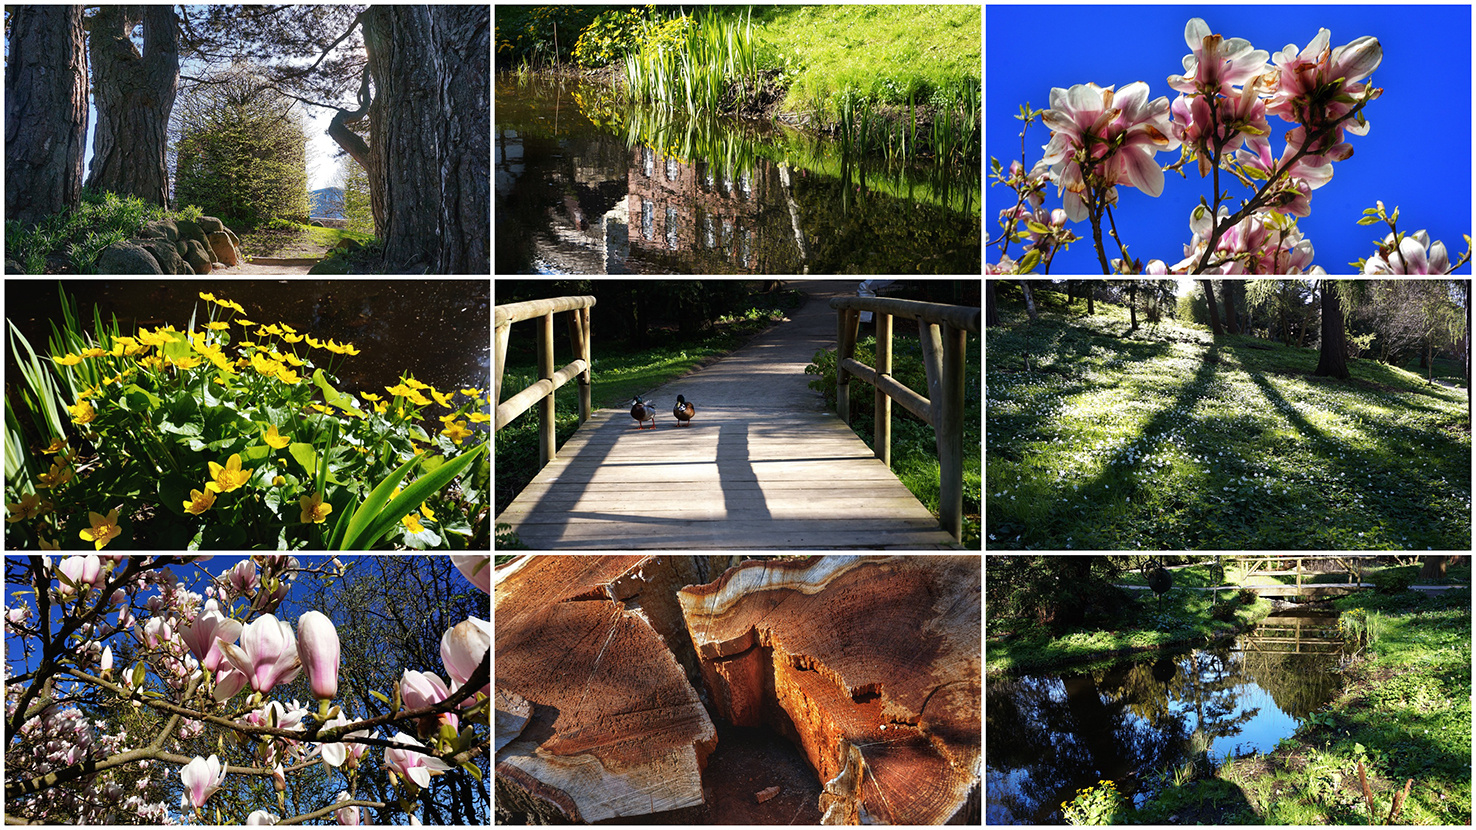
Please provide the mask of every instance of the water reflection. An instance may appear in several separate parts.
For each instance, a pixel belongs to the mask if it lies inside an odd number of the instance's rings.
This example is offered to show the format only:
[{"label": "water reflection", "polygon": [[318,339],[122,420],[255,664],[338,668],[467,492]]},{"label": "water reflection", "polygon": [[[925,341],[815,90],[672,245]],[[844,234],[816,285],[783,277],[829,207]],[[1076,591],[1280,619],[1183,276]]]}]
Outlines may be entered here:
[{"label": "water reflection", "polygon": [[1272,750],[1278,741],[1295,731],[1298,719],[1331,700],[1340,688],[1336,652],[1322,649],[1320,654],[1285,649],[1264,632],[1260,637],[1243,637],[1234,648],[1202,649],[1145,662],[1119,664],[1108,669],[1002,678],[989,681],[986,697],[987,724],[986,777],[987,822],[992,824],[1061,823],[1059,804],[1074,797],[1076,791],[1105,779],[1116,781],[1119,791],[1141,804],[1163,770],[1195,759],[1201,752],[1216,763],[1228,757]]},{"label": "water reflection", "polygon": [[977,168],[906,168],[856,162],[831,142],[818,142],[786,129],[674,117],[663,110],[629,109],[602,87],[534,80],[520,83],[498,76],[496,163],[498,273],[975,273],[980,268],[979,177]]}]

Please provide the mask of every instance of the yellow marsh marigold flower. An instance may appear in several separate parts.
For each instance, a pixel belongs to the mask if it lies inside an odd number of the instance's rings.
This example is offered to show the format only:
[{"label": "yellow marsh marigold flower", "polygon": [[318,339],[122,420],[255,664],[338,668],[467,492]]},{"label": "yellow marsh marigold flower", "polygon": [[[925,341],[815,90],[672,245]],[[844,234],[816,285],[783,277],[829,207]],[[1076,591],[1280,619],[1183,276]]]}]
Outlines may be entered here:
[{"label": "yellow marsh marigold flower", "polygon": [[184,500],[183,504],[186,512],[195,515],[200,515],[212,507],[216,498],[215,492],[207,485],[206,490],[192,490],[190,499]]},{"label": "yellow marsh marigold flower", "polygon": [[221,321],[214,321],[206,324],[206,327],[213,330],[228,330],[230,326],[229,322]]},{"label": "yellow marsh marigold flower", "polygon": [[82,352],[81,356],[84,358],[91,358],[103,356],[108,354],[108,351],[98,347],[90,347]]},{"label": "yellow marsh marigold flower", "polygon": [[52,357],[55,362],[63,366],[72,366],[81,362],[83,358],[75,354],[69,353],[60,358]]},{"label": "yellow marsh marigold flower", "polygon": [[49,446],[43,449],[43,453],[48,454],[52,454],[57,453],[67,448],[66,442],[60,438],[56,438]]},{"label": "yellow marsh marigold flower", "polygon": [[51,510],[53,506],[51,502],[42,500],[37,492],[23,495],[20,502],[5,504],[9,514],[6,519],[7,523],[38,518]]},{"label": "yellow marsh marigold flower", "polygon": [[201,365],[203,361],[200,357],[191,355],[186,357],[172,359],[171,363],[181,370],[187,370],[195,368]]},{"label": "yellow marsh marigold flower", "polygon": [[139,360],[137,364],[146,369],[161,369],[165,364],[164,360],[156,355],[150,355]]},{"label": "yellow marsh marigold flower", "polygon": [[431,388],[429,385],[417,380],[412,377],[404,378],[401,380],[405,385],[413,389],[417,389],[422,390]]},{"label": "yellow marsh marigold flower", "polygon": [[296,334],[296,330],[288,324],[284,323],[279,323],[281,330],[286,334]]},{"label": "yellow marsh marigold flower", "polygon": [[292,334],[283,334],[282,339],[286,342],[294,344],[300,342],[304,339],[302,335]]},{"label": "yellow marsh marigold flower", "polygon": [[245,484],[250,478],[250,470],[242,470],[240,453],[231,454],[224,467],[215,461],[207,462],[212,480],[205,486],[214,488],[218,492],[231,492]]},{"label": "yellow marsh marigold flower", "polygon": [[211,302],[215,302],[216,298],[214,297],[213,293],[201,292],[198,295],[200,299],[205,300]]},{"label": "yellow marsh marigold flower", "polygon": [[474,388],[463,388],[459,390],[461,394],[468,397],[477,398],[481,396],[482,392],[481,390]]},{"label": "yellow marsh marigold flower", "polygon": [[466,422],[462,421],[453,421],[441,432],[451,439],[458,447],[466,437],[470,437],[473,433],[466,429]]},{"label": "yellow marsh marigold flower", "polygon": [[468,413],[468,418],[475,423],[487,423],[491,421],[491,416],[485,413],[477,412]]},{"label": "yellow marsh marigold flower", "polygon": [[422,503],[419,509],[426,519],[434,521],[436,518],[432,510],[423,502]]},{"label": "yellow marsh marigold flower", "polygon": [[41,550],[45,550],[60,551],[59,542],[54,542],[38,536],[38,545]]},{"label": "yellow marsh marigold flower", "polygon": [[382,397],[376,394],[364,392],[360,396],[372,402],[376,402],[381,401]]},{"label": "yellow marsh marigold flower", "polygon": [[297,385],[301,380],[300,376],[287,367],[277,363],[277,370],[273,375],[282,382],[289,385]]},{"label": "yellow marsh marigold flower", "polygon": [[401,521],[411,533],[419,533],[425,530],[418,517],[413,513],[405,516]]},{"label": "yellow marsh marigold flower", "polygon": [[276,425],[270,425],[269,429],[264,435],[264,440],[269,446],[275,449],[281,449],[287,447],[290,442],[290,437],[280,435]]},{"label": "yellow marsh marigold flower", "polygon": [[304,335],[304,339],[311,348],[318,349],[324,348],[325,344],[310,335]]},{"label": "yellow marsh marigold flower", "polygon": [[255,322],[246,319],[241,317],[237,317],[234,322],[243,326],[243,327],[247,327],[259,325]]},{"label": "yellow marsh marigold flower", "polygon": [[67,408],[72,417],[72,421],[77,424],[86,424],[92,422],[96,416],[96,412],[89,402],[84,399],[79,401],[76,405]]},{"label": "yellow marsh marigold flower", "polygon": [[48,488],[54,488],[71,480],[73,475],[72,469],[58,461],[51,465],[49,472],[38,474],[40,486]]},{"label": "yellow marsh marigold flower", "polygon": [[323,494],[315,493],[311,496],[304,496],[300,498],[301,514],[301,522],[306,523],[324,523],[328,515],[333,510],[332,505],[323,502]]},{"label": "yellow marsh marigold flower", "polygon": [[443,394],[433,388],[428,390],[437,403],[446,408],[454,408],[450,398],[450,394]]},{"label": "yellow marsh marigold flower", "polygon": [[315,403],[310,404],[311,408],[316,410],[324,414],[333,414],[333,410],[326,406]]},{"label": "yellow marsh marigold flower", "polygon": [[286,483],[285,477],[281,475],[276,475],[272,480],[272,486],[280,486]]},{"label": "yellow marsh marigold flower", "polygon": [[89,511],[89,520],[92,528],[80,530],[79,535],[83,540],[94,542],[96,550],[100,550],[112,540],[122,533],[117,523],[118,509],[114,508],[106,517],[94,512]]}]

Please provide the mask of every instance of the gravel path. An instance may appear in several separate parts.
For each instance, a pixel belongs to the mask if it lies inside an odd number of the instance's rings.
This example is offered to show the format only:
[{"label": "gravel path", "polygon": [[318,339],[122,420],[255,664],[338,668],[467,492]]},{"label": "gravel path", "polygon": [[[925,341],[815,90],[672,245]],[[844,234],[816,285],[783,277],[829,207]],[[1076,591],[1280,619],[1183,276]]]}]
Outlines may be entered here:
[{"label": "gravel path", "polygon": [[270,275],[307,274],[312,266],[308,265],[256,265],[243,263],[235,267],[216,269],[213,273],[227,276],[250,275]]}]

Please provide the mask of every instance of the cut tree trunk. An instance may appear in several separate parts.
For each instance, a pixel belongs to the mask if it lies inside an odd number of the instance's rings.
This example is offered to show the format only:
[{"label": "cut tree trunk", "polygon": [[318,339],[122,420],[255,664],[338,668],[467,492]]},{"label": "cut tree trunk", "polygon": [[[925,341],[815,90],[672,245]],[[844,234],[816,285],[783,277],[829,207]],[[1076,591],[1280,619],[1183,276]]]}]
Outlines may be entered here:
[{"label": "cut tree trunk", "polygon": [[497,719],[496,786],[499,815],[520,813],[534,821],[589,822],[625,816],[639,816],[704,804],[701,772],[717,741],[716,731],[676,655],[685,651],[694,673],[696,663],[675,596],[679,587],[707,578],[698,557],[651,557],[633,555],[602,557],[529,556],[500,567],[495,574],[494,603]]},{"label": "cut tree trunk", "polygon": [[[90,189],[111,191],[121,196],[134,195],[153,205],[167,206],[168,180],[166,160],[167,127],[177,92],[179,74],[178,21],[172,5],[116,6],[102,5],[92,25],[90,53],[98,121],[94,137],[94,152],[87,184]],[[144,23],[144,50],[142,55],[129,37],[138,22]]]},{"label": "cut tree trunk", "polygon": [[81,6],[15,6],[9,34],[9,52],[5,74],[5,137],[6,221],[19,221],[27,230],[47,216],[80,204],[84,147],[88,119],[86,65]]},{"label": "cut tree trunk", "polygon": [[796,741],[824,784],[820,806],[825,824],[876,822],[903,824],[978,823],[980,800],[980,566],[977,557],[890,557],[830,556],[788,561],[748,562],[710,584],[687,588],[678,593],[711,701],[720,717],[738,726],[768,726]]}]

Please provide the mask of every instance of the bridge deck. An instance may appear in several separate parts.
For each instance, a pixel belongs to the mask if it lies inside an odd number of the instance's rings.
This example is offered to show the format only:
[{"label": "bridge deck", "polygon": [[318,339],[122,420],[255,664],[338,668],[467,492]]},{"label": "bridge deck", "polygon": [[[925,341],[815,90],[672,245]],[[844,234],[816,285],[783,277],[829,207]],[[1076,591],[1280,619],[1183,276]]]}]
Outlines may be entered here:
[{"label": "bridge deck", "polygon": [[522,541],[533,549],[703,549],[954,548],[952,537],[940,529],[936,519],[834,414],[781,408],[725,407],[706,399],[689,427],[676,427],[669,411],[657,419],[658,428],[639,430],[626,410],[598,410],[496,521],[509,523]]}]

